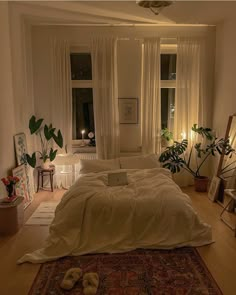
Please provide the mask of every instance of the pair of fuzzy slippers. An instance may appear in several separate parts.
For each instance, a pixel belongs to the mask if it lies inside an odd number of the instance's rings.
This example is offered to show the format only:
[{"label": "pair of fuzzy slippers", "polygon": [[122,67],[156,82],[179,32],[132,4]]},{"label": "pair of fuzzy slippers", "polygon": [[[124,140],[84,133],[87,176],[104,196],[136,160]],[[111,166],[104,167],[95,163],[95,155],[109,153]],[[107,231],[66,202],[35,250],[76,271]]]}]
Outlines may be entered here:
[{"label": "pair of fuzzy slippers", "polygon": [[[82,282],[84,289],[83,288],[83,293],[86,295],[92,295],[96,294],[99,283],[99,277],[97,273],[85,273],[83,277],[83,282]],[[66,273],[60,285],[61,288],[67,290],[71,290],[74,286],[77,281],[82,277],[82,272],[81,268],[70,268]]]}]

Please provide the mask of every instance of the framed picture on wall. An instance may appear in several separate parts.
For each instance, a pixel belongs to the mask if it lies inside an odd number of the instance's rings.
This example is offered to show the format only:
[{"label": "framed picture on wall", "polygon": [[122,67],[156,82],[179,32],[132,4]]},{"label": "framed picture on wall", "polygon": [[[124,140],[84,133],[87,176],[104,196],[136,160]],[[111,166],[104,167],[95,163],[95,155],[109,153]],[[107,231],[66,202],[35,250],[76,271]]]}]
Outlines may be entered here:
[{"label": "framed picture on wall", "polygon": [[138,99],[136,98],[119,98],[119,116],[120,124],[137,124],[138,122]]},{"label": "framed picture on wall", "polygon": [[221,179],[219,177],[215,176],[212,179],[208,193],[208,196],[210,200],[214,202],[217,199],[220,185]]}]

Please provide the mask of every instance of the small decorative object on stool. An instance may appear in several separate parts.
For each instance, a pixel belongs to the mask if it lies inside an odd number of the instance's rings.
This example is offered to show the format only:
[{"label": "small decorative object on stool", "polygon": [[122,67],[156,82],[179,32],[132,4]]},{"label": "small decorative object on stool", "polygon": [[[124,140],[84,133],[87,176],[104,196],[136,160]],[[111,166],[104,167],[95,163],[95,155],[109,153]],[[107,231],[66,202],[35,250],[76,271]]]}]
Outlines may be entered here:
[{"label": "small decorative object on stool", "polygon": [[4,178],[1,179],[5,186],[8,194],[9,199],[10,198],[14,197],[15,193],[15,184],[20,180],[19,178],[14,176],[15,177],[11,176],[6,176],[8,177]]}]

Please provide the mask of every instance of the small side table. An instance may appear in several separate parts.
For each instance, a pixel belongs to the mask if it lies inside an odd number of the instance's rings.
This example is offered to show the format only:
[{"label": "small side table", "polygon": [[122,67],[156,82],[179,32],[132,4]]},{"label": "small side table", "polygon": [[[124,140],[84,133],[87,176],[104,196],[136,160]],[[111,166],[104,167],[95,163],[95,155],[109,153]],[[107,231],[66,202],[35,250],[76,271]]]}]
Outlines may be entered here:
[{"label": "small side table", "polygon": [[220,215],[221,220],[232,230],[234,231],[234,234],[236,238],[236,226],[233,226],[227,221],[223,218],[223,214],[228,207],[236,201],[236,190],[232,189],[225,189],[225,194],[227,194],[230,198],[229,202],[226,204],[222,211]]},{"label": "small side table", "polygon": [[41,179],[41,186],[43,189],[44,185],[44,178],[45,176],[49,176],[50,184],[52,193],[53,191],[53,176],[55,172],[55,167],[56,166],[52,165],[47,169],[41,167],[37,167],[37,174],[38,172],[37,179],[37,192],[39,191],[40,185],[40,177]]},{"label": "small side table", "polygon": [[24,206],[23,202],[24,198],[22,197],[18,197],[16,201],[12,204],[11,203],[5,204],[0,204],[0,234],[8,235],[16,233],[20,228],[23,224],[24,218]]}]

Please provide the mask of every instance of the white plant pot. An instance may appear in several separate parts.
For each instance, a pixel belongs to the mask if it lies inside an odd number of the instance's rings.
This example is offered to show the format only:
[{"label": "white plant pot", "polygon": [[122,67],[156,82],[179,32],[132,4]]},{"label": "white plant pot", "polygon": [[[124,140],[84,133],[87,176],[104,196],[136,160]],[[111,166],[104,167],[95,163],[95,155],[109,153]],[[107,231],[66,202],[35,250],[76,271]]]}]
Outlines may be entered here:
[{"label": "white plant pot", "polygon": [[48,159],[47,158],[46,162],[42,162],[41,167],[41,168],[45,169],[49,169],[51,164],[50,160]]}]

